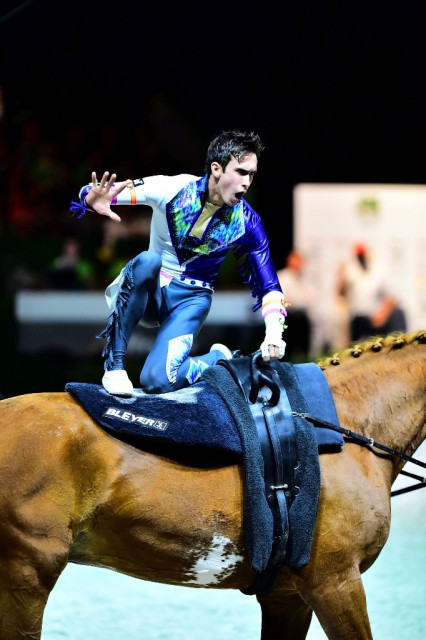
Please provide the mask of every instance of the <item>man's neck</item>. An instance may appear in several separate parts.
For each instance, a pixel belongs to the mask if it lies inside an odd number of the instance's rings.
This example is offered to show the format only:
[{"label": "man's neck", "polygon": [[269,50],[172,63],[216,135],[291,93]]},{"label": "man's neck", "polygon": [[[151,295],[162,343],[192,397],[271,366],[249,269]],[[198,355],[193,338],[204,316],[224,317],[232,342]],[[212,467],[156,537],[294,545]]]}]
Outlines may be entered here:
[{"label": "man's neck", "polygon": [[216,178],[211,174],[209,177],[208,183],[207,198],[206,197],[207,202],[216,207],[220,207],[223,206],[224,202],[220,195],[218,191]]}]

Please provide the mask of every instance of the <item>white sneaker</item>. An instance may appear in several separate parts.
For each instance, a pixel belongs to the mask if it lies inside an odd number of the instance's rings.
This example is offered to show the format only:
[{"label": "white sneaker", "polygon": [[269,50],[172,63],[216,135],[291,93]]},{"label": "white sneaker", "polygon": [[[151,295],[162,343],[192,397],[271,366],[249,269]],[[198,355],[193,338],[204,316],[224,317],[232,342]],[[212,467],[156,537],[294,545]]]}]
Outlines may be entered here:
[{"label": "white sneaker", "polygon": [[229,360],[233,357],[232,353],[229,348],[224,345],[219,343],[216,343],[211,346],[210,351],[211,352],[215,350],[220,352],[222,353],[224,357],[223,359]]},{"label": "white sneaker", "polygon": [[125,370],[114,370],[110,371],[105,371],[104,375],[102,379],[102,384],[106,391],[112,395],[127,397],[131,397],[133,393],[133,386]]}]

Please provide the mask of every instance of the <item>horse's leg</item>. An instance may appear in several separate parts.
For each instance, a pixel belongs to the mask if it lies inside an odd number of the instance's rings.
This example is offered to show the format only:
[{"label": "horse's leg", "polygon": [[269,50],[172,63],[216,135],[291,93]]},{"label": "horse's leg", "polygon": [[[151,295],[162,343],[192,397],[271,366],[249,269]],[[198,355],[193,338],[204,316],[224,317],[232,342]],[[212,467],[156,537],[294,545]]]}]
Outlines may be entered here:
[{"label": "horse's leg", "polygon": [[270,595],[258,596],[257,599],[261,607],[262,616],[261,619],[261,640],[304,640],[307,636],[312,617],[312,610],[296,592],[286,593],[274,590]]},{"label": "horse's leg", "polygon": [[6,400],[2,408],[2,443],[0,453],[0,640],[38,640],[41,634],[43,615],[48,597],[67,562],[82,506],[80,498],[88,484],[82,471],[82,465],[75,454],[78,449],[64,436],[68,433],[67,428],[60,425],[62,416],[72,415],[68,420],[73,427],[76,423],[71,405],[55,404],[45,396],[39,397],[30,395],[21,399]]},{"label": "horse's leg", "polygon": [[39,640],[41,635],[43,616],[48,597],[61,573],[67,564],[71,540],[71,533],[68,527],[57,518],[55,512],[61,510],[57,501],[43,510],[39,502],[35,508],[21,505],[16,514],[10,514],[10,521],[3,522],[0,528],[0,539],[2,543],[0,547],[0,640]]},{"label": "horse's leg", "polygon": [[47,600],[56,580],[56,576],[46,574],[47,567],[42,570],[35,564],[31,564],[28,559],[17,556],[1,560],[0,581],[0,640],[39,640],[41,635],[43,615]]},{"label": "horse's leg", "polygon": [[[312,608],[329,640],[372,640],[372,634],[367,609],[365,592],[358,567],[352,567],[351,569],[334,573],[330,571],[326,579],[322,575],[322,579],[313,586],[312,577],[299,583],[300,592]],[[295,582],[297,586],[298,580],[296,576]]]}]

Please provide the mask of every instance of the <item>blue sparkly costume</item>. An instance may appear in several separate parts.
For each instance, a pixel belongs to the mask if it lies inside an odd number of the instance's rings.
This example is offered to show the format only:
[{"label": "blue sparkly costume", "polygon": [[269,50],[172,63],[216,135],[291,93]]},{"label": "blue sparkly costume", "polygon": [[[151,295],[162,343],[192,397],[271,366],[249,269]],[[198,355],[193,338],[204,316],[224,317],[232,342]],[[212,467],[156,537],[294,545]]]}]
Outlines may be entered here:
[{"label": "blue sparkly costume", "polygon": [[[112,311],[106,329],[98,336],[107,339],[103,353],[106,370],[122,366],[120,359],[125,357],[128,341],[137,324],[160,327],[154,345],[146,359],[140,375],[140,385],[147,393],[158,393],[175,390],[197,381],[205,368],[216,363],[222,354],[215,350],[201,356],[190,356],[194,339],[203,325],[211,306],[214,284],[221,264],[231,249],[237,259],[241,259],[240,271],[255,300],[253,310],[260,309],[263,296],[271,292],[282,292],[270,254],[266,233],[259,216],[243,198],[233,206],[224,205],[214,211],[201,232],[195,228],[206,204],[208,175],[199,178],[186,173],[175,176],[154,176],[135,181],[132,202],[127,188],[113,200],[112,204],[142,204],[150,206],[153,210],[149,249],[132,259],[106,291],[107,301]],[[84,203],[90,184],[80,190],[80,202]]]}]

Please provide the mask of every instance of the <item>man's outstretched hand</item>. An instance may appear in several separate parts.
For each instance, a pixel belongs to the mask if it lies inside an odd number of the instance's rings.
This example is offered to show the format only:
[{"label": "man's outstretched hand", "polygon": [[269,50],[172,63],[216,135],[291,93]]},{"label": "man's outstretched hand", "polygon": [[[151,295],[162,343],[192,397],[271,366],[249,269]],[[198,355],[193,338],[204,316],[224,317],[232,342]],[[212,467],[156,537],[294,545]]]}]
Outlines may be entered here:
[{"label": "man's outstretched hand", "polygon": [[121,218],[116,213],[111,210],[111,200],[126,188],[127,182],[115,183],[117,175],[114,172],[109,179],[109,172],[104,172],[100,182],[98,184],[96,172],[92,172],[92,188],[88,193],[86,197],[86,203],[98,213],[109,217],[116,222],[120,222]]}]

